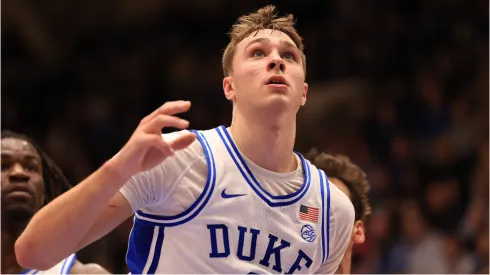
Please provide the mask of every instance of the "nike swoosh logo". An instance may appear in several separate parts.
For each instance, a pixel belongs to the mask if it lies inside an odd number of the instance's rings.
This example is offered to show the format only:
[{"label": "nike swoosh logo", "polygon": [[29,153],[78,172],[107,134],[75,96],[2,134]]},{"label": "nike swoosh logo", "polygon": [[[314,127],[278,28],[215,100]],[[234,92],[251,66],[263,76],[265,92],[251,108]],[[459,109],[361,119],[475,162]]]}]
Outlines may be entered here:
[{"label": "nike swoosh logo", "polygon": [[226,199],[227,198],[231,198],[243,196],[247,195],[245,194],[226,194],[225,191],[227,189],[223,189],[223,191],[221,193],[221,197]]}]

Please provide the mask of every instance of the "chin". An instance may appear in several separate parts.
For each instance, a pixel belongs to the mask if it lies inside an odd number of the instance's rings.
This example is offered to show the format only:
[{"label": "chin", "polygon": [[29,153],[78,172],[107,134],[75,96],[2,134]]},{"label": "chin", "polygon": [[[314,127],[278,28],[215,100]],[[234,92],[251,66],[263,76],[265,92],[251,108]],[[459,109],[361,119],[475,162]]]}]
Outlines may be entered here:
[{"label": "chin", "polygon": [[290,98],[284,95],[278,94],[272,94],[267,97],[260,103],[259,103],[262,108],[268,111],[274,112],[283,111],[288,110],[286,109],[290,108],[291,103]]},{"label": "chin", "polygon": [[275,93],[270,95],[264,100],[264,104],[266,104],[268,108],[274,108],[278,111],[283,110],[295,110],[299,110],[300,104],[300,102],[294,102],[297,100],[286,94]]},{"label": "chin", "polygon": [[36,212],[37,211],[33,209],[27,205],[18,204],[16,205],[2,206],[2,216],[13,222],[22,222],[29,221]]}]

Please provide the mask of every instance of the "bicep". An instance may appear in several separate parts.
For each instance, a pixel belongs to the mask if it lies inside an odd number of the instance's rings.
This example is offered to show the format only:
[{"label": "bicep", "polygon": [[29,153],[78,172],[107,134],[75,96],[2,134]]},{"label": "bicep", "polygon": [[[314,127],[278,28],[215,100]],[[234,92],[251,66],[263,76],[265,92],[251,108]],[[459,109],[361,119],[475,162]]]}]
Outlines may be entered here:
[{"label": "bicep", "polygon": [[110,232],[126,220],[137,210],[153,204],[157,202],[161,203],[165,201],[177,181],[199,154],[194,151],[184,150],[179,151],[172,157],[167,159],[162,163],[152,169],[136,174],[113,196],[99,216],[94,224],[80,242],[78,246],[78,250],[101,238]]},{"label": "bicep", "polygon": [[122,192],[117,192],[111,199],[108,203],[86,235],[82,239],[79,244],[77,251],[84,247],[101,238],[110,232],[119,225],[127,219],[134,213],[131,206],[127,199],[120,193]]}]

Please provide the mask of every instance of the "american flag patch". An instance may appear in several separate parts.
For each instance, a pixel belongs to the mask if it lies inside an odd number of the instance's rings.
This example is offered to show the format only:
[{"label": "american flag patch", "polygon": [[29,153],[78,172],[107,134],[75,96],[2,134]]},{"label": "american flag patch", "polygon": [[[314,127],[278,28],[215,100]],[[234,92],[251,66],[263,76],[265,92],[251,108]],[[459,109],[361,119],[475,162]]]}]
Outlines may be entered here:
[{"label": "american flag patch", "polygon": [[315,222],[313,223],[318,223],[319,215],[319,209],[317,208],[311,207],[304,205],[300,205],[299,216],[300,219],[306,221]]}]

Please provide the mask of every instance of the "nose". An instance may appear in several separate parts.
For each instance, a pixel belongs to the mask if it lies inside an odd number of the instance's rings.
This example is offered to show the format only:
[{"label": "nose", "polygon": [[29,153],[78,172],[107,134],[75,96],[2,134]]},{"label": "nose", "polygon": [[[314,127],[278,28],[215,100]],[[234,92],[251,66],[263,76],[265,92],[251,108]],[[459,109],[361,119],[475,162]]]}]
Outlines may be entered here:
[{"label": "nose", "polygon": [[269,71],[274,70],[278,70],[284,73],[286,68],[285,69],[286,65],[283,59],[278,55],[274,55],[270,60],[268,64],[268,69]]},{"label": "nose", "polygon": [[10,183],[11,182],[25,182],[29,181],[30,178],[26,171],[22,166],[18,164],[14,164],[12,168],[11,167],[11,172],[9,176]]}]

